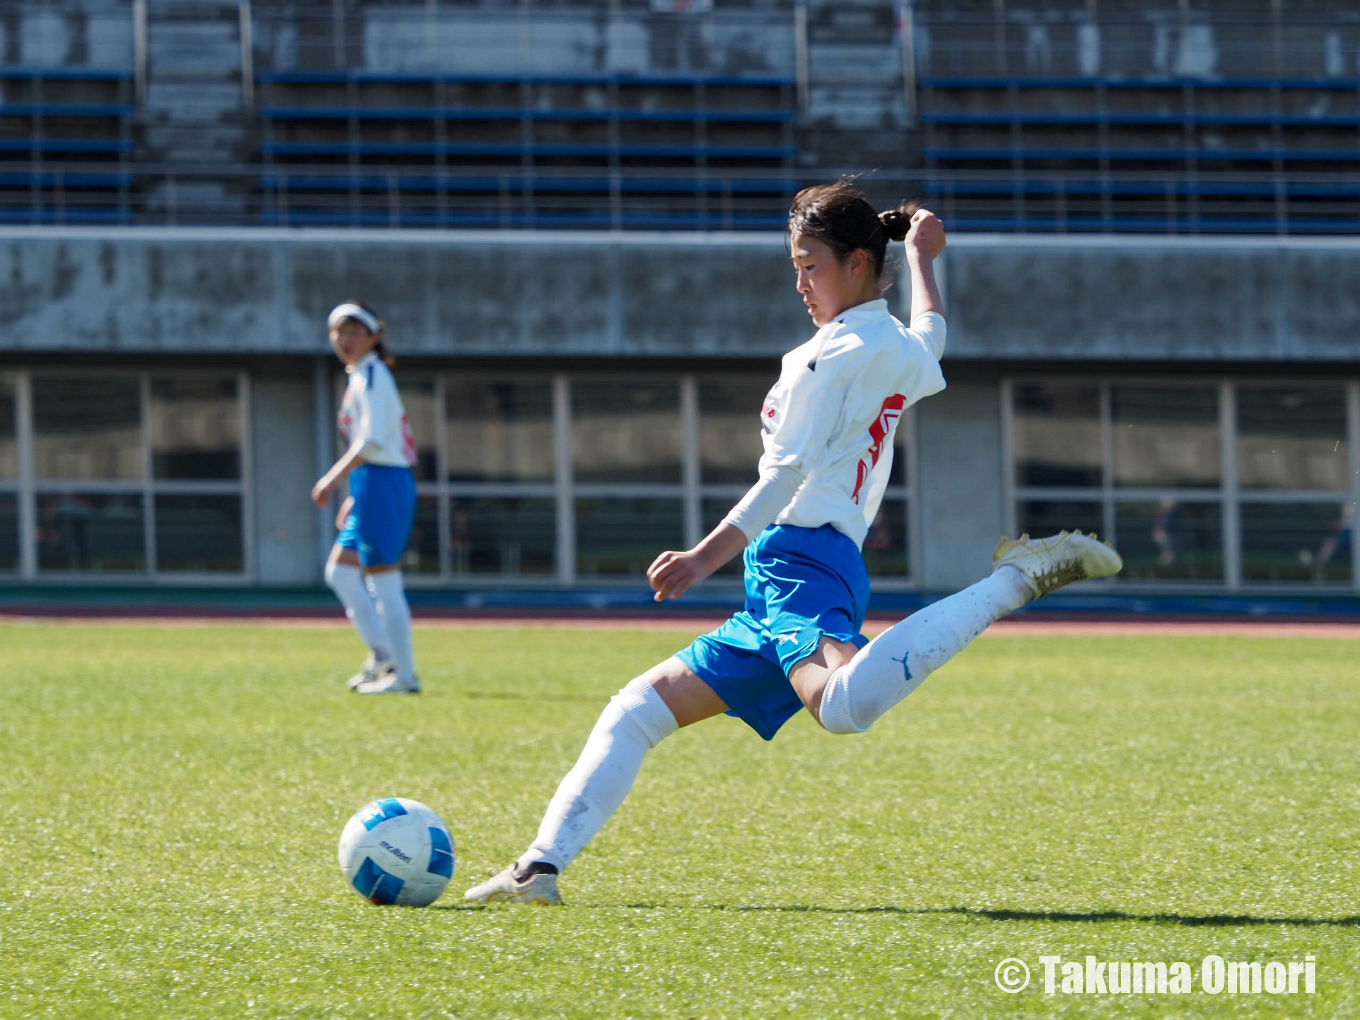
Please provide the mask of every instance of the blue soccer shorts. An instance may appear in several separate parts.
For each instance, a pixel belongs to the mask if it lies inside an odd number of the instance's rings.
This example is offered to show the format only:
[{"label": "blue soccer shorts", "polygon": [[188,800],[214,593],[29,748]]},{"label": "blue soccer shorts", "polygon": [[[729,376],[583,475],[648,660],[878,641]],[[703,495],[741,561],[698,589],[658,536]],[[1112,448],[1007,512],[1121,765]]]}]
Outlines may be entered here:
[{"label": "blue soccer shorts", "polygon": [[406,549],[413,524],[416,498],[414,477],[409,468],[377,465],[362,465],[349,475],[349,484],[353,505],[336,542],[341,548],[357,552],[362,566],[383,566],[399,564]]},{"label": "blue soccer shorts", "polygon": [[828,524],[815,529],[772,524],[744,552],[746,607],[717,629],[696,639],[689,647],[677,653],[680,660],[714,690],[730,708],[727,714],[740,718],[766,740],[771,740],[781,726],[804,706],[788,680],[788,670],[815,652],[824,635],[862,648],[869,641],[860,633],[869,598],[869,581],[861,553],[852,540]]}]

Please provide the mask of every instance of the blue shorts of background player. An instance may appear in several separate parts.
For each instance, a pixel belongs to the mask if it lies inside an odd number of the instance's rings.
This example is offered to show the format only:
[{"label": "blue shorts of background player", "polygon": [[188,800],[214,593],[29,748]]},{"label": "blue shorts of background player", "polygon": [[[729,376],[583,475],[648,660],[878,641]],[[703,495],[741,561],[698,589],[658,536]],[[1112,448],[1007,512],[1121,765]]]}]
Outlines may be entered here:
[{"label": "blue shorts of background player", "polygon": [[415,484],[413,475],[409,468],[369,464],[361,466],[350,473],[349,484],[353,505],[336,542],[341,548],[356,552],[363,567],[399,564],[407,546],[414,521],[415,499]]},{"label": "blue shorts of background player", "polygon": [[746,595],[745,608],[715,630],[698,638],[676,656],[728,705],[730,714],[749,724],[763,739],[771,740],[782,725],[804,706],[788,679],[789,670],[816,651],[823,635],[863,647],[869,640],[860,633],[871,590],[862,555],[852,540],[828,524],[817,528],[769,525],[743,553]]}]

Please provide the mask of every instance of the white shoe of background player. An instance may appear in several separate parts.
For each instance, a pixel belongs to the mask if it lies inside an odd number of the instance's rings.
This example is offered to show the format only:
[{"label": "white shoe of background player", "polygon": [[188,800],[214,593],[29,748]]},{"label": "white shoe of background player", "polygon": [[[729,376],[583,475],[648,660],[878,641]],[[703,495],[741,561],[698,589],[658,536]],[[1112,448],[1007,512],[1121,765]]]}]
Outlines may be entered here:
[{"label": "white shoe of background player", "polygon": [[419,694],[421,689],[417,678],[412,677],[408,680],[404,680],[393,670],[373,679],[361,682],[352,689],[355,694]]},{"label": "white shoe of background player", "polygon": [[553,905],[562,903],[557,887],[558,873],[538,873],[529,875],[522,881],[516,880],[513,866],[493,876],[483,883],[466,891],[465,899],[472,902]]},{"label": "white shoe of background player", "polygon": [[1077,530],[1072,532],[1062,531],[1048,538],[1032,539],[1026,534],[1013,541],[1003,535],[995,551],[993,573],[1002,566],[1014,566],[1024,578],[1036,597],[1048,594],[1076,581],[1112,576],[1122,570],[1123,562],[1118,553],[1107,543],[1100,542],[1094,534],[1088,536]]},{"label": "white shoe of background player", "polygon": [[347,680],[347,687],[352,691],[364,682],[376,680],[393,670],[393,663],[389,660],[379,660],[371,653],[360,671]]}]

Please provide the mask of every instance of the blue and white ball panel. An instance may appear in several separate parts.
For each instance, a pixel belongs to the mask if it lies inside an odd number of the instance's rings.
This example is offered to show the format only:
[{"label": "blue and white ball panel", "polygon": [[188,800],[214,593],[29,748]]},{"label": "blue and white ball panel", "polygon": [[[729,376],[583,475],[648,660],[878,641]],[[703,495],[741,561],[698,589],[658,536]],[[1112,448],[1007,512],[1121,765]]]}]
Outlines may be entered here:
[{"label": "blue and white ball panel", "polygon": [[351,887],[363,898],[380,905],[426,906],[435,901],[447,887],[454,873],[455,853],[452,837],[437,814],[419,802],[403,798],[384,798],[370,803],[355,813],[347,823],[341,835],[338,851],[339,863]]},{"label": "blue and white ball panel", "polygon": [[362,465],[349,475],[349,485],[353,506],[337,539],[337,544],[342,548],[356,552],[363,566],[382,566],[399,564],[407,546],[414,521],[416,498],[414,476],[408,468],[377,465]]}]

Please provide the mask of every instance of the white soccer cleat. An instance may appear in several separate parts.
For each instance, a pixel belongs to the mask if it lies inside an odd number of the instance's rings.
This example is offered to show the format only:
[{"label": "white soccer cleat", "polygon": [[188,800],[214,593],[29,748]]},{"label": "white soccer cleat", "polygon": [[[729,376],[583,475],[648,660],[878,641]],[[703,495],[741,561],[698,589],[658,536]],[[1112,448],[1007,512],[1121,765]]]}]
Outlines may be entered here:
[{"label": "white soccer cleat", "polygon": [[495,903],[557,905],[563,903],[557,888],[557,873],[539,873],[531,875],[523,881],[515,880],[513,866],[493,876],[485,882],[466,891],[465,900],[474,902]]},{"label": "white soccer cleat", "polygon": [[366,680],[351,688],[355,694],[419,694],[421,689],[418,680],[414,677],[408,680],[404,680],[395,672],[389,672],[371,680]]},{"label": "white soccer cleat", "polygon": [[1123,563],[1118,553],[1107,543],[1100,542],[1095,535],[1085,535],[1079,530],[1069,532],[1064,530],[1053,536],[1041,539],[1032,539],[1026,534],[1013,541],[1003,535],[993,556],[993,573],[1002,566],[1013,566],[1023,576],[1036,598],[1048,594],[1076,581],[1113,576],[1122,569]]},{"label": "white soccer cleat", "polygon": [[394,664],[389,660],[379,660],[371,653],[360,671],[347,680],[347,687],[353,691],[363,683],[377,680],[394,669]]}]

